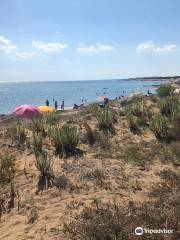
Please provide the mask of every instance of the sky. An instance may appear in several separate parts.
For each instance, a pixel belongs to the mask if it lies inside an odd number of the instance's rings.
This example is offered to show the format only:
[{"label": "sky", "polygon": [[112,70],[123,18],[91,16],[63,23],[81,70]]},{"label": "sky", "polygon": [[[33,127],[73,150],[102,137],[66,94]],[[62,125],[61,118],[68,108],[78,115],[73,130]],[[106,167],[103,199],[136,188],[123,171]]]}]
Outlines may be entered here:
[{"label": "sky", "polygon": [[0,0],[0,81],[52,81],[108,79],[149,76],[165,76],[180,75],[180,0],[37,0]]}]

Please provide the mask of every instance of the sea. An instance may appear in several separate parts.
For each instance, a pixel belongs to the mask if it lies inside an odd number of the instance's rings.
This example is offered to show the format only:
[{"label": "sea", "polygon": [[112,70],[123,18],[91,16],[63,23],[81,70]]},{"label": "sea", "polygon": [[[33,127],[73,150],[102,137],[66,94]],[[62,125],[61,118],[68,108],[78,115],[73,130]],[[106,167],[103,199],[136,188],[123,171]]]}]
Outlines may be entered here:
[{"label": "sea", "polygon": [[126,97],[133,93],[138,92],[147,93],[148,90],[154,93],[156,89],[154,85],[158,85],[162,82],[158,81],[144,81],[139,79],[133,80],[125,79],[118,80],[103,80],[81,81],[56,81],[42,82],[0,82],[0,114],[11,114],[16,107],[21,105],[30,104],[36,106],[45,105],[46,100],[49,99],[50,105],[54,106],[54,100],[58,101],[59,108],[63,99],[64,100],[66,109],[71,108],[74,103],[81,104],[82,100],[88,104],[94,102],[98,102],[99,96],[107,96],[110,100],[123,95]]}]

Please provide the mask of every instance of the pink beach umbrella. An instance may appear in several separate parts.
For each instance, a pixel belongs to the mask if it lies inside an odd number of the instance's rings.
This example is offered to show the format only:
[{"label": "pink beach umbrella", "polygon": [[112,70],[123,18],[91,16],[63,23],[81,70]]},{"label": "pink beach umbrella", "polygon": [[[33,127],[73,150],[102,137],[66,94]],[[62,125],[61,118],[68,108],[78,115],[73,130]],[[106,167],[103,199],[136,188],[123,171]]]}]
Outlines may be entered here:
[{"label": "pink beach umbrella", "polygon": [[40,110],[38,108],[31,105],[22,105],[18,107],[13,111],[13,115],[15,115],[23,118],[30,119],[36,118],[41,116],[42,115]]},{"label": "pink beach umbrella", "polygon": [[106,96],[100,96],[99,99],[99,101],[105,101],[103,100],[108,99],[108,97]]}]

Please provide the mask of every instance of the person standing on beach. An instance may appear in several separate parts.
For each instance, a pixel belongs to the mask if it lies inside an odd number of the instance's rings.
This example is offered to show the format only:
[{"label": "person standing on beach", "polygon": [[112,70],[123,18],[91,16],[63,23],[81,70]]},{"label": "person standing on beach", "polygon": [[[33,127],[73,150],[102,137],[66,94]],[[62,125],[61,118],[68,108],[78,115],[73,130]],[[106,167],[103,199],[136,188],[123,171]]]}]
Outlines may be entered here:
[{"label": "person standing on beach", "polygon": [[57,110],[58,106],[58,102],[56,100],[54,104],[55,106],[55,110]]},{"label": "person standing on beach", "polygon": [[84,105],[84,100],[82,98],[82,100],[81,103],[82,101],[81,106],[83,109]]},{"label": "person standing on beach", "polygon": [[46,102],[46,106],[49,106],[49,100],[47,98]]},{"label": "person standing on beach", "polygon": [[62,110],[64,110],[64,100],[62,100],[61,109]]},{"label": "person standing on beach", "polygon": [[87,106],[87,99],[85,99],[84,102],[85,102],[85,106]]}]

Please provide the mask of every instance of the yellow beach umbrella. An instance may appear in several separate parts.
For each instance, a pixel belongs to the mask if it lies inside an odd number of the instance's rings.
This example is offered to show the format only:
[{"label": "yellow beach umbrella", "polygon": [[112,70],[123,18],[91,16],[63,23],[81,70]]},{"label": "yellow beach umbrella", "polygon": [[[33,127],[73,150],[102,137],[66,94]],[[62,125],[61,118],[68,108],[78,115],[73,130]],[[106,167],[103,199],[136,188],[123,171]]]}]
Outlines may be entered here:
[{"label": "yellow beach umbrella", "polygon": [[38,108],[41,112],[46,113],[51,113],[55,111],[56,110],[52,107],[46,106],[39,106]]}]

